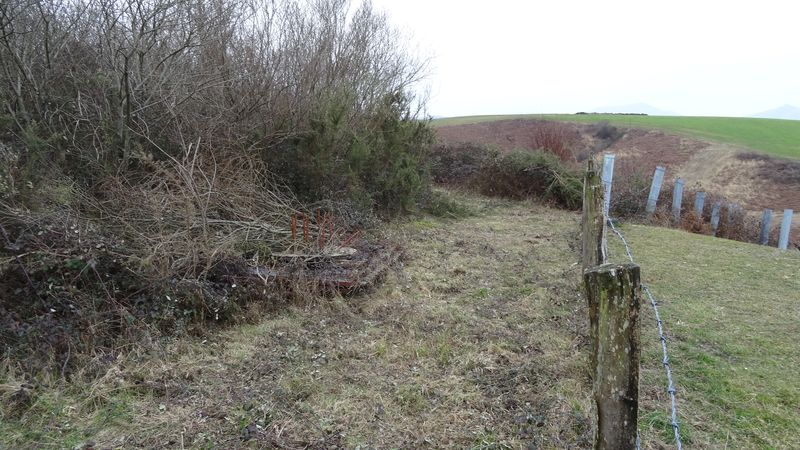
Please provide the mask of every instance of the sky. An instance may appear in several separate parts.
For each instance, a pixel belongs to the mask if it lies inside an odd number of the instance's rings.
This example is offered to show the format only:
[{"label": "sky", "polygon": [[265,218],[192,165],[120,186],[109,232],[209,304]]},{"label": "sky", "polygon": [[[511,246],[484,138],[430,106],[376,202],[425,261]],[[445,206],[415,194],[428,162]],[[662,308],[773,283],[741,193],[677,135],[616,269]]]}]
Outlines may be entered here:
[{"label": "sky", "polygon": [[748,1],[685,0],[655,1],[604,0],[600,1],[555,0],[373,0],[373,4],[389,16],[390,20],[407,38],[407,45],[421,57],[430,58],[430,69],[424,87],[429,93],[428,113],[435,117],[487,114],[544,113],[571,113],[609,106],[643,103],[684,115],[747,116],[786,104],[800,106],[800,3],[770,0]]}]

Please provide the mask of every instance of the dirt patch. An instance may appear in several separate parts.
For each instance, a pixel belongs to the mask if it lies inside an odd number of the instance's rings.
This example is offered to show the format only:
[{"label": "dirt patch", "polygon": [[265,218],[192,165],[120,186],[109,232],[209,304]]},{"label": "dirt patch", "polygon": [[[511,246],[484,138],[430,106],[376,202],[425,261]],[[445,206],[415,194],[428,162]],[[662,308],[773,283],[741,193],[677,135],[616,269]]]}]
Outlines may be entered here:
[{"label": "dirt patch", "polygon": [[616,154],[620,160],[632,165],[648,167],[650,171],[654,170],[656,165],[672,168],[680,167],[686,163],[697,153],[707,148],[709,144],[695,139],[669,134],[656,130],[634,129],[627,129],[621,139],[617,140],[607,151]]}]

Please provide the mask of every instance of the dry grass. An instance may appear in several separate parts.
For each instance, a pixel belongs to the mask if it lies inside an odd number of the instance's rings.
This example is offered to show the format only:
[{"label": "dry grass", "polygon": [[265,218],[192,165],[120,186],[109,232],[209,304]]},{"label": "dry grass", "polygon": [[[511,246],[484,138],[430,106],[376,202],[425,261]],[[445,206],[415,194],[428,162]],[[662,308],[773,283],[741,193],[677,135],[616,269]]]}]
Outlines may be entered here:
[{"label": "dry grass", "polygon": [[[408,256],[403,270],[390,275],[381,288],[348,301],[338,297],[304,309],[293,308],[255,324],[199,338],[181,338],[167,345],[163,353],[133,356],[116,362],[108,376],[82,387],[34,385],[29,407],[7,412],[0,426],[1,446],[68,446],[91,440],[101,446],[124,447],[220,448],[259,447],[298,448],[370,447],[381,448],[517,448],[533,445],[539,448],[590,447],[590,388],[586,366],[586,314],[577,281],[579,277],[575,256],[577,215],[526,203],[457,196],[474,214],[459,221],[429,217],[403,223],[384,230],[385,237],[404,242]],[[10,386],[18,384],[7,369],[3,383]]]},{"label": "dry grass", "polygon": [[[192,145],[181,159],[142,160],[148,171],[108,178],[92,192],[80,188],[66,179],[55,179],[39,188],[37,200],[24,205],[0,202],[1,229],[11,237],[0,248],[0,340],[3,344],[3,356],[29,373],[45,370],[67,375],[87,364],[87,360],[106,358],[125,350],[119,347],[157,337],[158,331],[202,333],[209,323],[249,321],[242,310],[250,302],[270,303],[278,307],[284,302],[281,289],[251,275],[251,268],[290,264],[274,256],[280,252],[318,257],[317,268],[336,265],[327,258],[343,245],[361,244],[335,209],[309,211],[281,186],[275,184],[257,159],[238,154],[219,162],[199,151],[199,145]],[[308,217],[297,224],[297,239],[292,239],[292,216]],[[291,268],[300,274],[307,268],[298,263]]]}]

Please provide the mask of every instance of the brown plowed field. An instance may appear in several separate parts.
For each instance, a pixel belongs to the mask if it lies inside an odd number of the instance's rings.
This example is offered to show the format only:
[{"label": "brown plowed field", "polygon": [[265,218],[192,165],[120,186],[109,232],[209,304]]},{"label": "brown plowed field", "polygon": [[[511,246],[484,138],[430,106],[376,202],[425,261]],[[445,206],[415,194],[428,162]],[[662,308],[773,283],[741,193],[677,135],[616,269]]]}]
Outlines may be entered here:
[{"label": "brown plowed field", "polygon": [[[622,135],[610,145],[597,137],[597,125],[588,124],[562,123],[572,151],[580,160],[592,151],[604,151],[616,154],[619,167],[628,170],[651,172],[658,164],[667,168],[667,179],[683,178],[688,185],[720,193],[758,215],[763,208],[772,208],[777,214],[777,224],[784,209],[789,208],[796,210],[792,234],[796,238],[800,237],[800,161],[777,158],[755,152],[751,149],[734,145],[709,142],[656,130],[633,128],[618,128]],[[502,152],[522,148],[530,148],[538,127],[544,126],[541,120],[514,119],[510,120],[438,127],[436,130],[441,143],[473,143],[487,145]]]}]

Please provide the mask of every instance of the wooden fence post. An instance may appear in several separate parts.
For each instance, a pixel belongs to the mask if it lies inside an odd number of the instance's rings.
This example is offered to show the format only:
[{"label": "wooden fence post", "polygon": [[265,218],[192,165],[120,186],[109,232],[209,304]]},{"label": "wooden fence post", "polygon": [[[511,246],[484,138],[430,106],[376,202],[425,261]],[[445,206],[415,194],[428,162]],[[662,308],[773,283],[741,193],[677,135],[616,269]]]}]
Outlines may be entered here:
[{"label": "wooden fence post", "polygon": [[768,245],[769,241],[769,237],[771,229],[772,213],[772,209],[764,209],[762,217],[761,229],[760,234],[759,240],[759,244],[764,245]]},{"label": "wooden fence post", "polygon": [[696,193],[694,207],[695,214],[702,220],[703,208],[704,208],[705,192],[701,191]]},{"label": "wooden fence post", "polygon": [[665,172],[665,168],[661,166],[657,166],[655,170],[646,206],[646,212],[650,215],[654,213],[656,209],[658,197],[659,197],[662,184]]},{"label": "wooden fence post", "polygon": [[592,357],[593,395],[597,411],[597,424],[594,449],[635,449],[637,436],[640,347],[639,310],[641,301],[640,268],[634,264],[604,264],[584,271],[584,280],[589,307]]},{"label": "wooden fence post", "polygon": [[785,251],[788,247],[789,237],[793,214],[793,209],[785,209],[783,215],[780,232],[779,239],[778,248]]},{"label": "wooden fence post", "polygon": [[603,187],[598,173],[594,168],[594,161],[590,158],[587,162],[587,169],[584,177],[582,223],[582,266],[584,270],[605,262],[605,247],[604,243],[605,233],[605,223],[603,211]]},{"label": "wooden fence post", "polygon": [[681,209],[682,202],[683,188],[684,183],[682,179],[678,178],[676,181],[674,186],[672,204],[672,212],[673,216],[676,221],[680,221]]},{"label": "wooden fence post", "polygon": [[717,201],[713,206],[711,216],[712,236],[716,236],[719,228],[720,217],[721,203]]}]

